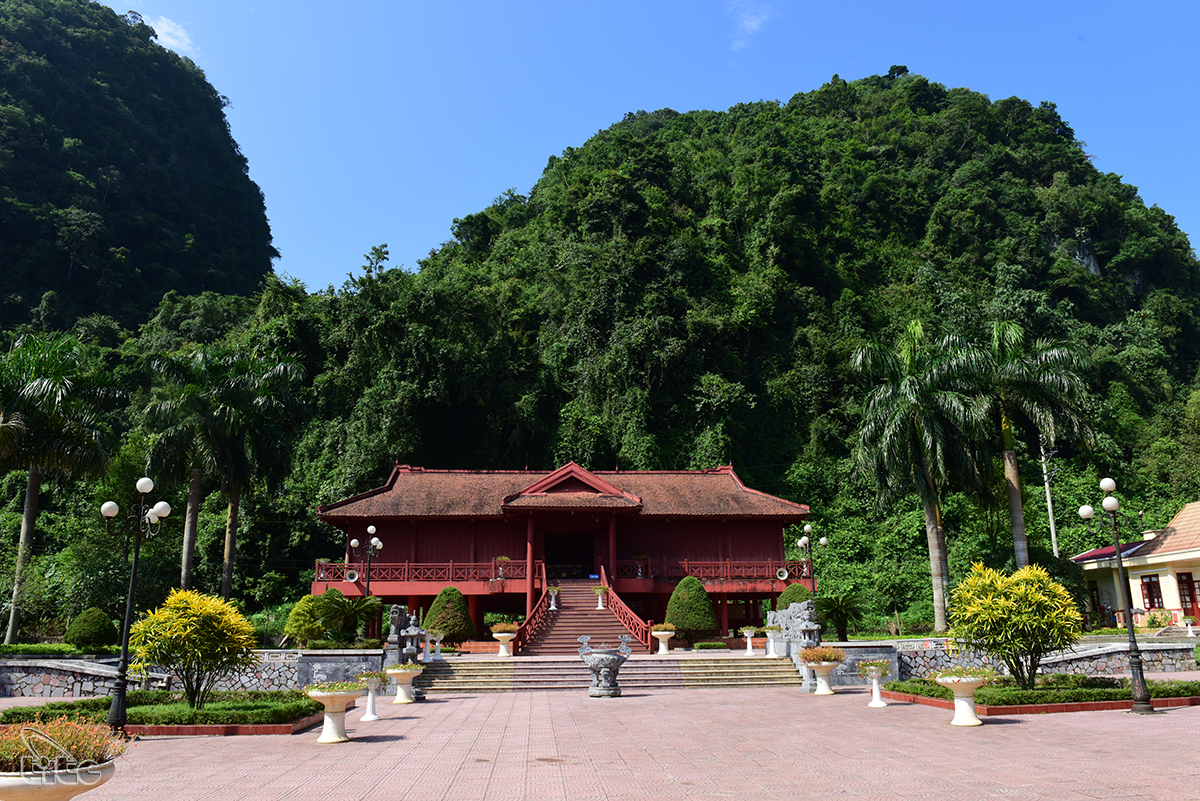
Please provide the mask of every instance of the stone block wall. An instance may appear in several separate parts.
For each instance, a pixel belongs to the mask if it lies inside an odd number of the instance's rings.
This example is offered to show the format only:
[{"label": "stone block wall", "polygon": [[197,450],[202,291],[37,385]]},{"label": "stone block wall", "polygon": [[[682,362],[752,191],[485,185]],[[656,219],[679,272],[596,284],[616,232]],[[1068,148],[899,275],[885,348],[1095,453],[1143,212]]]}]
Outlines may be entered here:
[{"label": "stone block wall", "polygon": [[[1107,675],[1129,673],[1129,654],[1127,645],[1116,644],[1078,655],[1066,655],[1044,659],[1039,673],[1070,673],[1092,675]],[[1174,643],[1139,644],[1145,672],[1168,672],[1193,671],[1197,669],[1193,645]]]}]

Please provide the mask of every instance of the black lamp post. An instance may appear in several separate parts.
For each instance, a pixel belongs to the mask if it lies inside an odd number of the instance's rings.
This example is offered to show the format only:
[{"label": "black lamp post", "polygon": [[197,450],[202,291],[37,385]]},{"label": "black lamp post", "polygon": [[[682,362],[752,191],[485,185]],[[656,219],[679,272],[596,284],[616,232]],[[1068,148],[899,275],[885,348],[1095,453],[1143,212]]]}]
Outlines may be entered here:
[{"label": "black lamp post", "polygon": [[[121,643],[121,652],[116,680],[107,721],[114,733],[119,731],[123,734],[127,719],[126,710],[126,696],[130,633],[141,543],[159,533],[162,521],[171,513],[171,506],[165,501],[159,501],[152,507],[147,507],[145,496],[154,489],[153,481],[146,476],[135,482],[139,496],[138,505],[125,520],[124,531],[118,530],[117,535],[123,538],[133,536],[133,555]],[[99,510],[105,519],[106,531],[111,534],[110,521],[121,511],[114,501],[106,501]]]},{"label": "black lamp post", "polygon": [[[806,553],[808,561],[809,560],[814,599],[818,594],[818,588],[816,580],[815,565],[810,538],[813,529],[811,524],[807,524],[803,527],[804,535],[797,540],[797,544]],[[821,546],[828,546],[828,539],[822,536],[818,541]]]},{"label": "black lamp post", "polygon": [[[1129,529],[1133,528],[1125,516],[1119,512],[1119,501],[1112,494],[1117,486],[1112,478],[1103,478],[1100,483],[1100,488],[1107,494],[1102,502],[1102,509],[1109,514],[1114,543],[1119,581],[1122,589],[1125,608],[1125,619],[1129,641],[1129,656],[1133,705],[1131,712],[1138,714],[1151,714],[1155,711],[1153,707],[1143,673],[1143,662],[1135,637],[1133,618],[1133,605],[1132,596],[1122,558],[1119,525]],[[1099,530],[1100,522],[1094,530],[1089,524],[1096,512],[1091,506],[1085,505],[1079,508],[1079,514],[1090,531]],[[1139,511],[1139,523],[1142,518]]]},{"label": "black lamp post", "polygon": [[365,596],[370,596],[370,577],[371,559],[382,550],[382,543],[378,538],[374,536],[376,529],[374,525],[368,525],[367,532],[371,537],[370,542],[361,547],[358,539],[351,539],[349,544],[357,558],[364,552],[366,557],[365,576]]}]

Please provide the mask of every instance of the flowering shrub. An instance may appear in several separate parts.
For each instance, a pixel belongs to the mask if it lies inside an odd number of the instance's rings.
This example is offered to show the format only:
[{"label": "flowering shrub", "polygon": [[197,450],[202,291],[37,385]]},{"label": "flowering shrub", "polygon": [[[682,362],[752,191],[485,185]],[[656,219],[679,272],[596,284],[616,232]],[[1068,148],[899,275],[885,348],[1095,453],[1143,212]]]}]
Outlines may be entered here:
[{"label": "flowering shrub", "polygon": [[800,660],[804,663],[835,662],[840,662],[845,660],[845,652],[841,649],[835,647],[822,645],[803,649],[799,652]]},{"label": "flowering shrub", "polygon": [[[64,719],[36,720],[34,727],[19,725],[0,726],[0,772],[64,769],[91,763],[102,763],[110,761],[123,752],[126,746],[125,742],[112,736],[107,725],[82,723]],[[55,764],[47,764],[38,759],[25,744],[28,740],[43,758],[51,763],[55,760],[63,760]],[[45,739],[57,744],[71,756],[73,764],[49,744]]]},{"label": "flowering shrub", "polygon": [[653,625],[651,630],[657,632],[662,631],[666,631],[675,632],[676,629],[674,625],[670,623],[661,623]]},{"label": "flowering shrub", "polygon": [[360,681],[327,681],[304,686],[305,692],[329,693],[342,692],[362,691],[366,689],[364,684]]},{"label": "flowering shrub", "polygon": [[978,678],[993,679],[998,675],[995,670],[989,667],[961,665],[957,665],[938,670],[930,674],[930,678],[936,679],[941,678]]},{"label": "flowering shrub", "polygon": [[424,666],[420,663],[403,663],[390,666],[385,671],[389,673],[398,672],[418,672],[423,670]]},{"label": "flowering shrub", "polygon": [[891,671],[891,662],[886,659],[861,660],[857,665],[857,670],[860,675],[868,678],[872,672],[879,671],[881,676],[886,675]]},{"label": "flowering shrub", "polygon": [[363,671],[356,676],[355,681],[365,684],[369,682],[376,682],[382,684],[386,684],[389,678],[386,672],[382,671]]},{"label": "flowering shrub", "polygon": [[516,633],[519,628],[517,624],[509,622],[499,622],[491,625],[491,630],[493,634]]}]

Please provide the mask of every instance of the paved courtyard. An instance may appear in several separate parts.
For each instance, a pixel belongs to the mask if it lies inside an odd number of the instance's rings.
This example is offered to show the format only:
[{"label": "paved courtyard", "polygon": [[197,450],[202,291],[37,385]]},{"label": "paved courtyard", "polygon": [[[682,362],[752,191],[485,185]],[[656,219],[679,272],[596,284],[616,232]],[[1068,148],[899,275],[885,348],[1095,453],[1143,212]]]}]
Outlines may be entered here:
[{"label": "paved courtyard", "polygon": [[396,799],[489,801],[503,799],[793,799],[835,797],[847,799],[1171,799],[1200,797],[1200,760],[1196,754],[1200,707],[1183,708],[1143,718],[1119,711],[991,718],[975,729],[951,728],[949,710],[895,703],[885,709],[869,709],[866,690],[845,687],[832,697],[814,697],[790,688],[634,691],[619,699],[591,699],[581,692],[541,692],[434,696],[419,705],[380,704],[381,722],[362,723],[363,705],[347,714],[351,743],[318,745],[319,727],[291,737],[151,738],[137,741],[121,759],[115,779],[84,798],[160,801],[315,799]]}]

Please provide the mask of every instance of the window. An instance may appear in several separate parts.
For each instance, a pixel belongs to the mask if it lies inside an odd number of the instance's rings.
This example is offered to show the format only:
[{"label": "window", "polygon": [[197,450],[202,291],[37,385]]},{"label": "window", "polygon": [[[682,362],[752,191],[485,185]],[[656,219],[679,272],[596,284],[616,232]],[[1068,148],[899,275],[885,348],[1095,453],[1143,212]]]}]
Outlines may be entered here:
[{"label": "window", "polygon": [[1159,582],[1159,578],[1157,574],[1141,576],[1141,585],[1144,608],[1148,610],[1153,609],[1162,609],[1164,605]]}]

